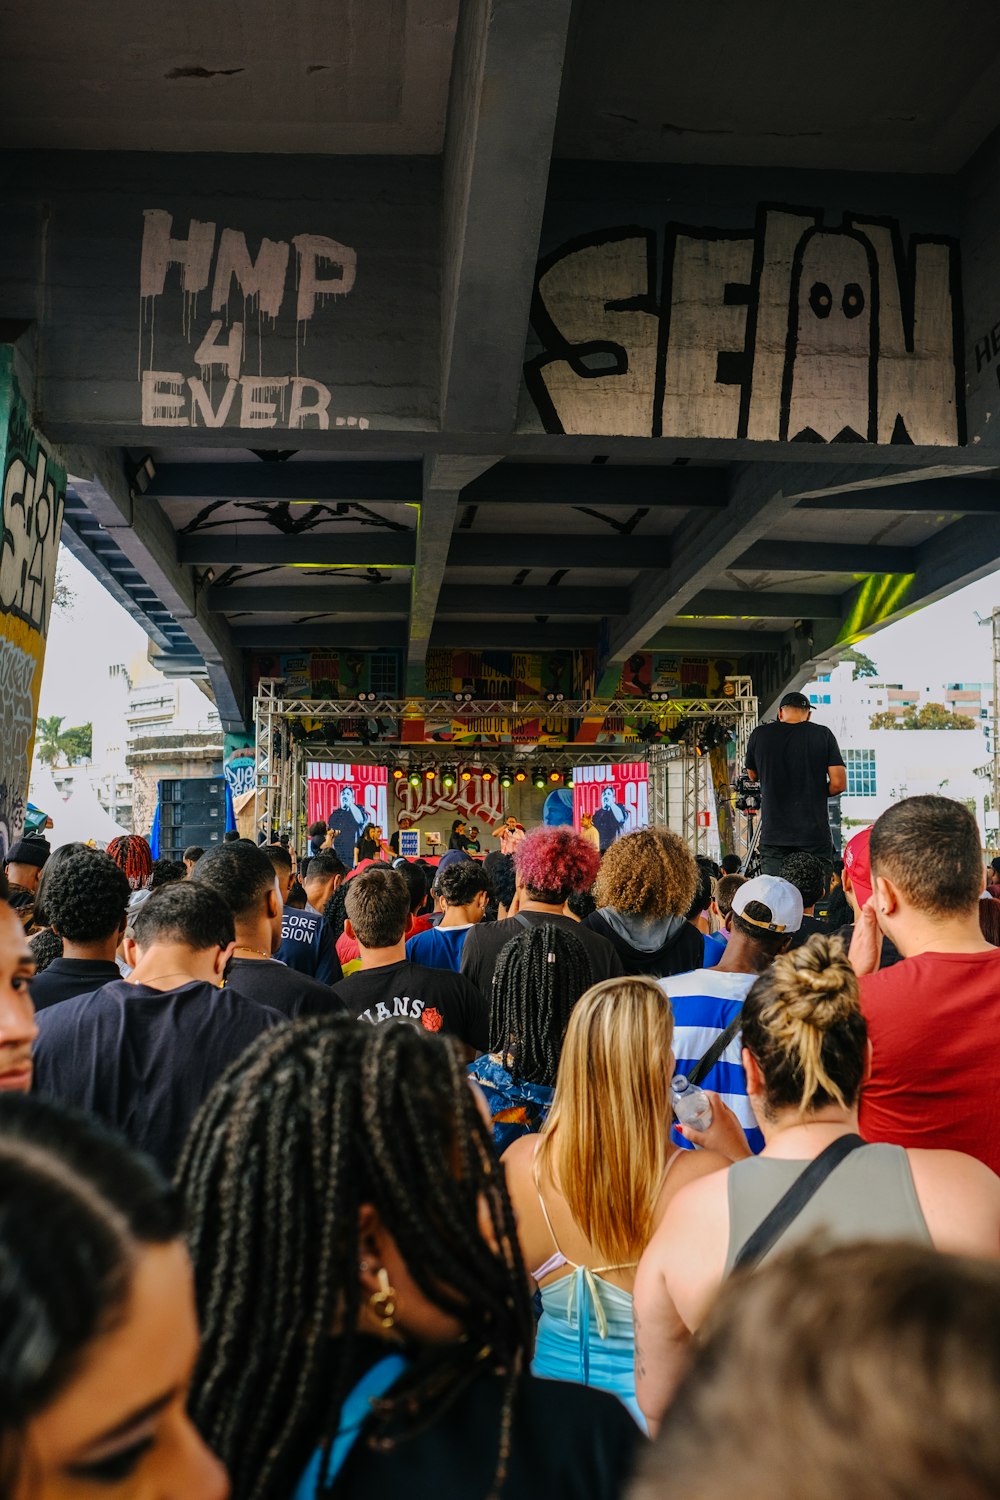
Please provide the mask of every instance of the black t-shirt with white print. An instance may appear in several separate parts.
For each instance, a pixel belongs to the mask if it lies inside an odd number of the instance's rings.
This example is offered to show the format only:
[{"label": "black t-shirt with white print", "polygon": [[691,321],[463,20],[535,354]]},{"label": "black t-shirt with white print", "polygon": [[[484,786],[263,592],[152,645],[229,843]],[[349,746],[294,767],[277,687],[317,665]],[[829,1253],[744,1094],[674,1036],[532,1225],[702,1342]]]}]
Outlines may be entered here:
[{"label": "black t-shirt with white print", "polygon": [[389,1021],[408,1021],[425,1029],[452,1035],[482,1053],[488,1046],[488,1012],[478,991],[468,979],[457,973],[427,967],[405,960],[376,968],[357,971],[333,987],[333,993],[358,1020],[378,1025]]}]

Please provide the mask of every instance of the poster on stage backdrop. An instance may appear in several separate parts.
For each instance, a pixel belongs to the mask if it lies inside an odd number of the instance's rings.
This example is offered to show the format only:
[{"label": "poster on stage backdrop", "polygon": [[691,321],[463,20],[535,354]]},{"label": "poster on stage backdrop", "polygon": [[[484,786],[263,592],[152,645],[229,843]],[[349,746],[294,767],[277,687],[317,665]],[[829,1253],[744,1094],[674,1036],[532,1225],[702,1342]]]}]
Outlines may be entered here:
[{"label": "poster on stage backdrop", "polygon": [[573,804],[574,826],[579,831],[582,815],[589,814],[598,833],[602,853],[621,836],[648,826],[648,766],[645,762],[618,765],[578,766],[573,770]]},{"label": "poster on stage backdrop", "polygon": [[334,853],[349,869],[354,863],[354,852],[359,839],[367,827],[374,823],[385,834],[387,830],[387,769],[383,767],[318,762],[308,764],[308,820],[310,824],[316,821],[325,822],[334,832]]}]

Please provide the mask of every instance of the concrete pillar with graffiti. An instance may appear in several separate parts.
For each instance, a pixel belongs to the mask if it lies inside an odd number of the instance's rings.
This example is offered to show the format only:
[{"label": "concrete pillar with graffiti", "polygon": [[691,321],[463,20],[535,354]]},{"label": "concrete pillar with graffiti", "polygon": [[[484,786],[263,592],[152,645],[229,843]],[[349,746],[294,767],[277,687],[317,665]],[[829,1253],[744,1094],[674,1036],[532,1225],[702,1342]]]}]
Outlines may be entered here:
[{"label": "concrete pillar with graffiti", "polygon": [[52,460],[36,432],[17,383],[13,347],[0,345],[0,474],[2,478],[3,533],[0,554],[0,851],[4,854],[23,829],[46,641],[53,599],[67,475]]}]

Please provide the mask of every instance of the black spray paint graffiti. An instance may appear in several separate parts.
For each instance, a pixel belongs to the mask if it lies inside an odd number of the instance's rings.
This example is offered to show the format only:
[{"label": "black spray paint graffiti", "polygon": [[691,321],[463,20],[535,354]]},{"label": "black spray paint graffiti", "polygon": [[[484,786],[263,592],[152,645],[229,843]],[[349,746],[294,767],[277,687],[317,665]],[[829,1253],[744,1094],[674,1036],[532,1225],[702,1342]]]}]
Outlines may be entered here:
[{"label": "black spray paint graffiti", "polygon": [[34,628],[45,639],[49,623],[63,513],[65,482],[60,470],[52,469],[30,426],[24,407],[17,401],[10,416],[2,495],[3,536],[0,557],[0,608]]},{"label": "black spray paint graffiti", "polygon": [[[185,238],[174,236],[172,215],[161,209],[144,210],[140,271],[140,319],[138,365],[142,425],[160,427],[327,428],[332,425],[367,428],[367,418],[330,416],[331,390],[326,384],[299,373],[298,358],[318,306],[350,293],[357,277],[356,250],[323,235],[297,234],[288,242],[262,238],[255,258],[251,256],[244,233],[224,227],[216,238],[216,223],[191,220]],[[192,355],[197,375],[156,367],[157,304],[165,290],[169,271],[176,266],[181,294],[180,321],[185,341],[198,344]],[[285,305],[292,249],[294,259],[295,373],[263,373],[264,325],[272,330]],[[256,321],[257,371],[247,370],[247,347],[252,321]],[[230,322],[230,305],[234,285],[242,301],[243,317]],[[209,293],[209,320],[199,323],[199,297]]]},{"label": "black spray paint graffiti", "polygon": [[531,319],[544,351],[525,365],[526,384],[547,431],[590,434],[738,438],[775,441],[959,444],[966,440],[961,388],[962,345],[958,247],[952,239],[914,234],[905,245],[898,223],[852,215],[836,228],[823,225],[818,211],[762,205],[753,231],[735,232],[670,224],[662,242],[662,275],[658,276],[658,240],[653,232],[635,225],[599,232],[563,245],[539,263]]}]

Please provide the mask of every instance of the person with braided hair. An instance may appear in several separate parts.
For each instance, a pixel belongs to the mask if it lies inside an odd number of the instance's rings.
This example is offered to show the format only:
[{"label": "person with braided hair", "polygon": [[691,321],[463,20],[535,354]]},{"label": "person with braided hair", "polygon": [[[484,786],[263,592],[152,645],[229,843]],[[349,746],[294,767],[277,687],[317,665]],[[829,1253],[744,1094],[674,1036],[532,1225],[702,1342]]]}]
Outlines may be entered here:
[{"label": "person with braided hair", "polygon": [[670,1084],[674,1069],[672,1012],[653,980],[631,975],[595,984],[573,1006],[563,1042],[553,1103],[540,1136],[518,1138],[504,1153],[503,1162],[517,1218],[523,1254],[543,1302],[534,1361],[535,1373],[603,1388],[618,1396],[639,1424],[645,1426],[636,1399],[632,1293],[638,1261],[674,1194],[702,1173],[722,1171],[727,1161],[714,1151],[686,1152],[669,1142]]},{"label": "person with braided hair", "polygon": [[135,834],[126,834],[111,840],[106,849],[107,854],[123,872],[128,880],[130,890],[134,892],[146,888],[153,873],[153,859],[150,846],[144,838]]},{"label": "person with braided hair", "polygon": [[470,1065],[468,1074],[484,1093],[493,1122],[494,1140],[500,1153],[519,1136],[540,1131],[551,1106],[563,1041],[572,1008],[594,979],[587,951],[574,934],[550,924],[525,929],[502,950],[495,971],[491,1001],[490,1050]]},{"label": "person with braided hair", "polygon": [[711,1093],[713,1120],[707,1131],[683,1133],[732,1159],[728,1170],[693,1183],[674,1200],[642,1261],[636,1283],[636,1317],[645,1332],[636,1354],[639,1402],[653,1425],[662,1417],[675,1387],[688,1335],[699,1327],[721,1283],[740,1260],[740,1254],[809,1165],[834,1146],[845,1153],[788,1224],[752,1259],[754,1264],[818,1234],[833,1242],[904,1240],[955,1253],[997,1258],[1000,1254],[1000,1179],[980,1161],[956,1151],[906,1149],[888,1144],[864,1144],[858,1133],[859,1100],[870,1068],[871,1053],[855,975],[839,938],[814,935],[804,946],[779,956],[751,988],[742,1011],[742,1057],[750,1102],[766,1142],[760,1156],[751,1157],[741,1125],[719,1096]]},{"label": "person with braided hair", "polygon": [[302,1500],[333,1493],[341,1500],[395,1500],[407,1494],[453,1500],[612,1500],[624,1487],[634,1449],[634,1428],[618,1405],[598,1393],[537,1381],[528,1372],[535,1325],[513,1214],[489,1131],[454,1045],[410,1026],[360,1026],[343,1018],[314,1018],[254,1045],[217,1085],[192,1129],[177,1177],[187,1214],[203,1340],[189,1407],[200,1432],[231,1470],[234,1500]]}]

